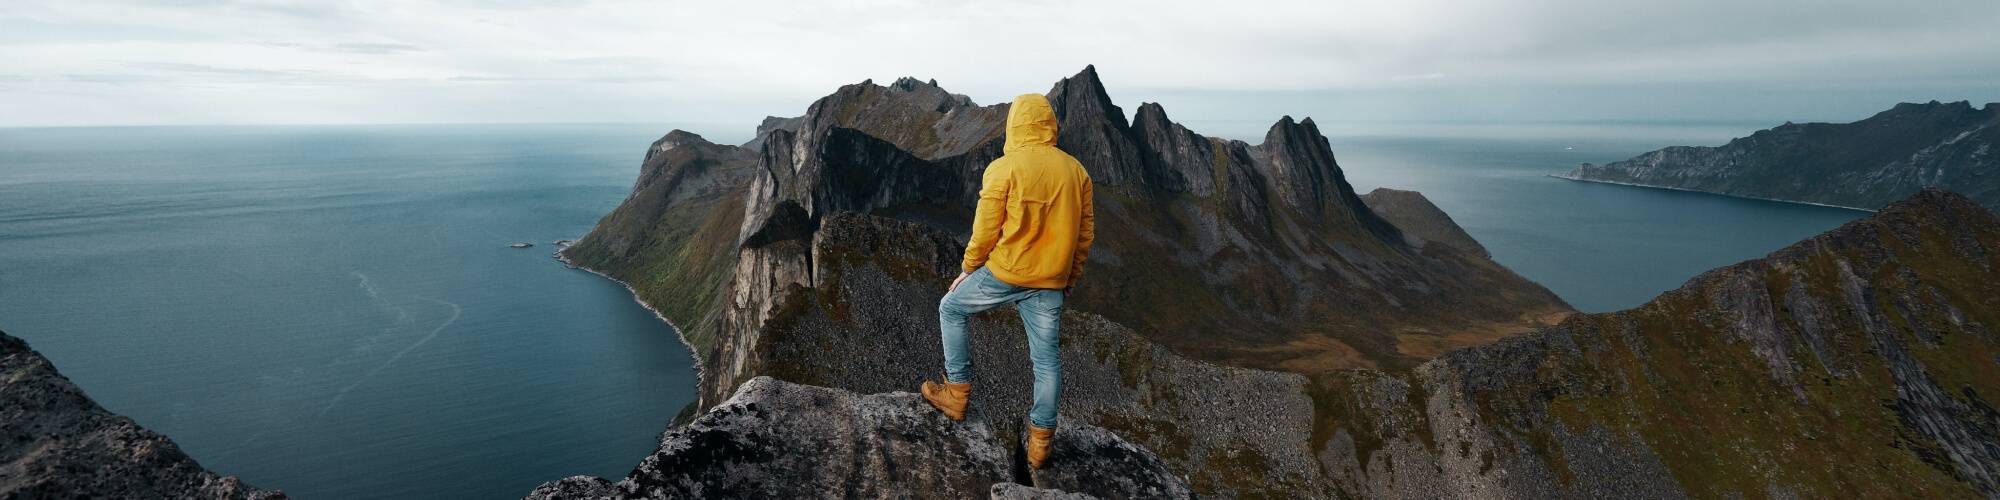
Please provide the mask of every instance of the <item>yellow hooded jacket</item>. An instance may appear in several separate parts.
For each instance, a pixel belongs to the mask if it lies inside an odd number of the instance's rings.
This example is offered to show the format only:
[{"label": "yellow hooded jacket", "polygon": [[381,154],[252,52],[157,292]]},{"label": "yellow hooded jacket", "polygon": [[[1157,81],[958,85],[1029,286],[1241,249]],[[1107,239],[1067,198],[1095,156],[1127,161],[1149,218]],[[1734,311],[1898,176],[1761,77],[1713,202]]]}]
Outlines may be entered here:
[{"label": "yellow hooded jacket", "polygon": [[985,169],[971,236],[961,267],[968,273],[984,265],[999,280],[1019,287],[1057,289],[1066,288],[1079,280],[1094,234],[1092,181],[1078,160],[1057,148],[1057,120],[1046,97],[1039,94],[1024,94],[1014,99],[1008,114],[1004,154]]}]

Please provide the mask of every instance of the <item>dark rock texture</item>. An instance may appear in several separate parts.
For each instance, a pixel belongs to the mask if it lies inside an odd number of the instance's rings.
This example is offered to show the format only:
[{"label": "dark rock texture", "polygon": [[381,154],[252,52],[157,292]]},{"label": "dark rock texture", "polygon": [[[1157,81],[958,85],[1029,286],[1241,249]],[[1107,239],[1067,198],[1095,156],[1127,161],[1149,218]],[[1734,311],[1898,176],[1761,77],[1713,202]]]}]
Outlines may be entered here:
[{"label": "dark rock texture", "polygon": [[[537,488],[529,498],[879,498],[906,497],[965,498],[991,495],[994,486],[1027,474],[1015,448],[977,413],[962,422],[949,421],[914,394],[905,392],[861,395],[846,391],[794,384],[761,377],[745,382],[732,398],[663,437],[661,448],[642,462],[627,478],[613,485],[591,477],[572,477]],[[1187,498],[1188,488],[1145,450],[1126,444],[1100,429],[1075,424],[1056,438],[1062,455],[1054,455],[1074,474],[1046,479],[1068,491],[1104,498]]]},{"label": "dark rock texture", "polygon": [[1067,425],[1059,428],[1053,440],[1048,464],[1062,464],[1031,471],[1034,485],[1041,488],[1073,493],[1087,494],[1103,498],[1186,499],[1192,498],[1188,487],[1158,458],[1148,451],[1126,442],[1110,432],[1098,427],[1083,425]]},{"label": "dark rock texture", "polygon": [[991,500],[1093,500],[1097,497],[1079,493],[1067,492],[1060,490],[1038,488],[1012,483],[997,483],[991,488],[990,495]]},{"label": "dark rock texture", "polygon": [[1805,202],[1873,210],[1928,187],[1939,187],[1961,193],[1990,208],[2000,209],[2000,112],[2000,102],[1976,110],[1967,102],[1941,103],[1934,101],[1925,104],[1903,103],[1863,120],[1846,124],[1813,123],[1784,125],[1735,139],[1720,147],[1671,147],[1601,166],[1585,164],[1559,178],[1700,191],[1752,198]]},{"label": "dark rock texture", "polygon": [[166,437],[143,428],[129,418],[114,414],[99,406],[22,340],[0,332],[0,498],[284,498],[283,493],[261,491],[232,476],[219,476],[203,468]]},{"label": "dark rock texture", "polygon": [[1378,187],[1360,198],[1374,212],[1400,229],[1411,245],[1421,248],[1425,245],[1433,242],[1454,247],[1486,257],[1490,257],[1489,252],[1444,212],[1418,192]]}]

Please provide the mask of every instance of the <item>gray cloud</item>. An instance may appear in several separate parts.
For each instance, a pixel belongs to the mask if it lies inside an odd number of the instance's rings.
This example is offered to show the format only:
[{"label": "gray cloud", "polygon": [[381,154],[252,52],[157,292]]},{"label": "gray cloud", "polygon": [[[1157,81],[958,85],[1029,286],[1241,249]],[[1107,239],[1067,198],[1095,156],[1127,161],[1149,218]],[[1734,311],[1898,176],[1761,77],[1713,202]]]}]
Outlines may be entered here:
[{"label": "gray cloud", "polygon": [[[851,3],[579,0],[358,0],[335,2],[264,0],[76,0],[12,5],[0,11],[0,74],[12,75],[0,107],[41,110],[0,117],[0,125],[73,116],[51,107],[76,102],[149,104],[131,109],[219,109],[186,120],[267,121],[568,121],[747,120],[769,114],[794,114],[838,84],[903,76],[934,78],[985,103],[1038,89],[1095,62],[1120,100],[1163,99],[1178,119],[1260,120],[1284,113],[1362,120],[1462,117],[1470,119],[1732,118],[1846,116],[1906,99],[2000,100],[2000,37],[1990,33],[2000,17],[1991,0],[1929,0],[1918,3],[1840,0],[1620,2],[1604,0],[1235,2],[1029,0],[1007,3],[880,0]],[[127,121],[175,122],[173,115],[134,116]]]},{"label": "gray cloud", "polygon": [[364,54],[388,54],[405,52],[422,51],[421,47],[415,45],[400,43],[377,43],[352,42],[348,43],[339,43],[329,46],[335,50]]}]

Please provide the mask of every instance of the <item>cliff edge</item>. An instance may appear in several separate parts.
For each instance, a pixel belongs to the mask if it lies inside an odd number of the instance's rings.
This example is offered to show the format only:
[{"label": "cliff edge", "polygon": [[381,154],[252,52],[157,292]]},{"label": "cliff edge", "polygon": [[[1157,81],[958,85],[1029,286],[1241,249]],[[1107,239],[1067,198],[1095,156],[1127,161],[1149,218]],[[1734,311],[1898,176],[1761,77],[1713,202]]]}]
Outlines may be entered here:
[{"label": "cliff edge", "polygon": [[189,498],[268,499],[285,498],[281,492],[259,490],[232,476],[220,476],[203,468],[165,436],[146,429],[129,418],[113,414],[94,402],[24,341],[0,332],[0,498]]}]

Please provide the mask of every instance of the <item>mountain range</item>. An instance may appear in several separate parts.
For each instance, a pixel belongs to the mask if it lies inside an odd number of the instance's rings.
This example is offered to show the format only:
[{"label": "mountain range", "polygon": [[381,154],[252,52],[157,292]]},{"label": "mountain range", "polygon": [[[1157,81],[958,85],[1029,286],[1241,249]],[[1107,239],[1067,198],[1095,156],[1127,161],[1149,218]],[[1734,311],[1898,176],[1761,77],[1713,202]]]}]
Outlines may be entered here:
[{"label": "mountain range", "polygon": [[1717,193],[1742,197],[1811,203],[1872,210],[1909,196],[1926,187],[1938,187],[1961,193],[1988,207],[2000,209],[2000,123],[2000,102],[1976,108],[1965,102],[1902,103],[1866,119],[1851,123],[1788,123],[1733,140],[1719,147],[1674,146],[1600,166],[1585,163],[1558,178]]},{"label": "mountain range", "polygon": [[[1418,193],[1387,190],[1358,196],[1346,182],[1328,142],[1311,120],[1279,119],[1258,145],[1201,136],[1168,119],[1161,105],[1144,104],[1128,123],[1090,67],[1047,92],[1060,120],[1059,145],[1081,160],[1098,184],[1100,241],[1063,322],[1064,424],[1110,432],[1182,476],[1192,493],[1208,496],[1392,497],[1813,496],[1846,492],[1995,497],[2000,419],[1987,403],[2000,373],[1992,327],[2000,307],[2000,226],[1993,213],[1957,194],[1922,190],[1875,215],[1750,262],[1711,271],[1637,309],[1577,315],[1552,294],[1486,258],[1484,249]],[[562,256],[571,262],[624,282],[680,329],[702,366],[701,396],[646,464],[701,462],[717,468],[641,468],[619,482],[577,477],[544,486],[538,496],[651,497],[758,485],[758,477],[816,478],[851,493],[904,470],[927,433],[868,425],[922,417],[922,408],[887,413],[770,398],[756,377],[893,400],[939,369],[934,306],[956,268],[981,167],[998,155],[1005,105],[981,106],[928,82],[905,78],[884,87],[868,82],[843,87],[794,118],[768,118],[745,146],[717,145],[677,130],[653,144],[627,201]],[[1026,344],[1012,315],[989,313],[972,321],[973,351],[981,369],[969,423],[989,433],[946,443],[998,449],[1017,459],[1027,392]],[[1014,468],[967,465],[952,458],[942,468],[991,471],[951,490],[976,493],[983,484],[1094,489]],[[791,448],[770,427],[809,429],[811,442],[907,437],[874,448]],[[778,450],[859,465],[828,479],[779,459]],[[1102,477],[1153,477],[1136,469],[1093,469]],[[1104,486],[1084,493],[1119,498],[1135,491]],[[815,414],[854,425],[814,425]],[[745,421],[739,414],[787,416]]]}]

